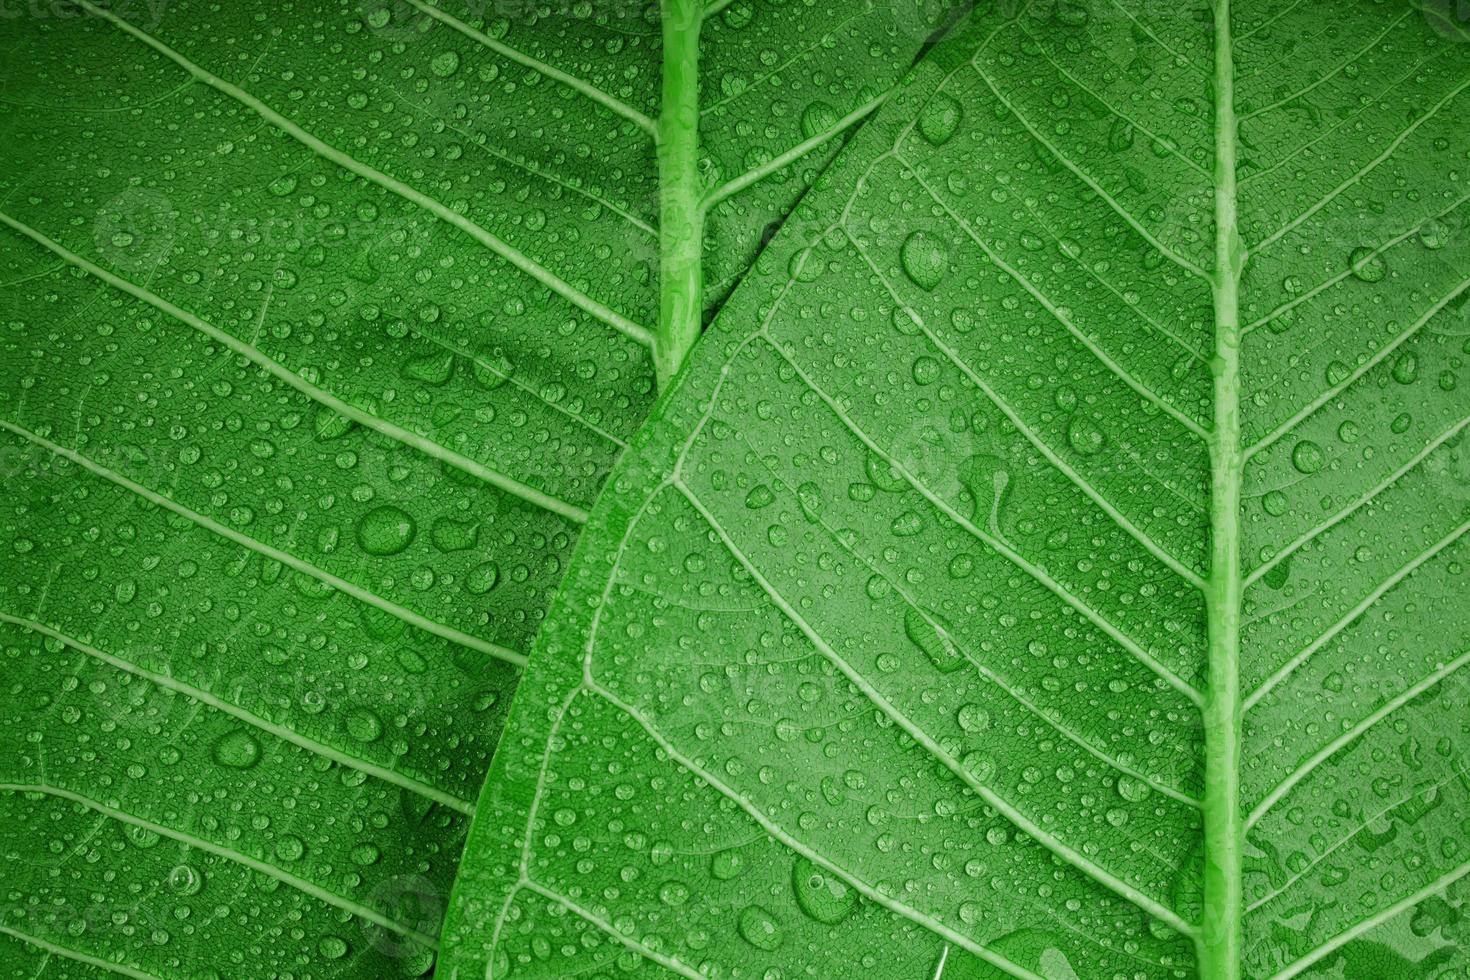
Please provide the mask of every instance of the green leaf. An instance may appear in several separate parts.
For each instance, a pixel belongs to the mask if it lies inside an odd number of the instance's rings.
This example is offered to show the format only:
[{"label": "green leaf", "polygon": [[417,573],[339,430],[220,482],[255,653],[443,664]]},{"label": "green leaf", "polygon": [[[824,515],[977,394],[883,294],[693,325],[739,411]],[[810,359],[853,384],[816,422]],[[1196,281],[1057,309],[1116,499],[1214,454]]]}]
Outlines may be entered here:
[{"label": "green leaf", "polygon": [[[663,71],[658,11],[642,3],[502,4],[395,2],[76,2],[6,12],[0,77],[0,325],[0,449],[5,485],[0,641],[7,681],[0,702],[0,819],[7,871],[0,957],[33,973],[79,963],[132,976],[417,975],[427,971],[472,808],[527,652],[606,474],[654,401],[651,334],[659,319],[659,167],[653,141]],[[805,188],[912,62],[944,5],[742,3],[721,3],[701,28],[699,127],[703,241],[687,242],[712,286],[693,314],[716,307]]]},{"label": "green leaf", "polygon": [[1147,16],[1115,3],[1001,5],[940,46],[823,176],[716,321],[674,390],[611,477],[531,660],[475,821],[444,937],[454,976],[562,977],[620,968],[686,976],[1099,977],[1441,976],[1464,967],[1470,841],[1465,662],[1470,661],[1467,287],[1470,283],[1470,47],[1407,4],[1228,4]]}]

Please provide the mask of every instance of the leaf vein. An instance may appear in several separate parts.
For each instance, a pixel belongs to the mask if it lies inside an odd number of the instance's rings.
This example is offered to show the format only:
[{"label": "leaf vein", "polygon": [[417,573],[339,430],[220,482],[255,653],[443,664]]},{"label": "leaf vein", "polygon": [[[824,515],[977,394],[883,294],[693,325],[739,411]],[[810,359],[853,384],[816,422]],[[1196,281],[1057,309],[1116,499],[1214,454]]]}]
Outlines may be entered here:
[{"label": "leaf vein", "polygon": [[1470,661],[1470,653],[1465,653],[1446,664],[1441,665],[1436,671],[1392,698],[1357,724],[1312,755],[1309,759],[1269,792],[1251,812],[1246,820],[1247,831],[1256,824],[1284,797],[1323,762],[1363,735],[1378,723],[1408,703],[1453,674]]},{"label": "leaf vein", "polygon": [[1038,825],[1008,801],[978,779],[940,746],[932,737],[901,712],[861,674],[842,658],[779,592],[741,550],[717,519],[690,488],[676,479],[673,485],[701,516],[735,559],[762,588],[787,617],[869,701],[993,808],[1062,861],[1185,935],[1193,935],[1196,929],[1160,901],[1109,872]]},{"label": "leaf vein", "polygon": [[98,280],[147,304],[216,341],[314,401],[397,442],[414,448],[525,501],[580,524],[586,523],[587,513],[583,509],[530,486],[431,440],[356,407],[308,381],[251,344],[247,343],[140,286],[101,268],[34,229],[0,211],[0,221]]},{"label": "leaf vein", "polygon": [[155,38],[108,10],[98,7],[89,0],[75,0],[87,11],[110,22],[176,64],[201,82],[253,111],[263,119],[323,158],[420,207],[463,232],[549,290],[593,317],[646,347],[652,345],[652,335],[649,330],[587,295],[511,245],[469,219],[403,182],[327,144],[247,92],[215,75]]},{"label": "leaf vein", "polygon": [[63,633],[40,622],[0,612],[0,621],[46,636],[117,669],[142,678],[162,688],[168,689],[227,714],[265,733],[295,745],[315,755],[381,780],[467,815],[474,814],[474,804],[423,781],[378,764],[354,756],[271,721],[211,693],[165,674],[149,670]]},{"label": "leaf vein", "polygon": [[1466,521],[1431,546],[1420,553],[1389,576],[1315,640],[1293,657],[1258,687],[1244,702],[1243,711],[1249,712],[1278,685],[1286,679],[1302,664],[1359,618],[1381,598],[1418,569],[1448,548],[1470,531],[1470,521]]},{"label": "leaf vein", "polygon": [[1432,118],[1446,105],[1470,85],[1469,77],[1431,107],[1397,136],[1382,153],[1303,212],[1251,248],[1250,252],[1262,252],[1304,223],[1348,189],[1360,181],[1393,155],[1402,144],[1421,126]]},{"label": "leaf vein", "polygon": [[466,647],[522,667],[526,664],[526,655],[433,620],[310,564],[295,556],[243,534],[103,466],[75,451],[64,447],[6,420],[0,419],[0,428],[36,444],[133,493],[190,521],[200,527],[266,557],[284,564],[364,603],[383,610],[408,624]]},{"label": "leaf vein", "polygon": [[268,862],[234,851],[185,831],[166,826],[126,812],[70,790],[45,784],[0,783],[0,791],[43,794],[71,802],[123,823],[132,825],[227,860],[272,878],[310,897],[380,926],[431,949],[437,949],[436,939],[360,903],[336,894],[315,883],[290,873]]},{"label": "leaf vein", "polygon": [[413,7],[500,55],[559,83],[630,121],[651,137],[657,128],[652,119],[619,99],[587,82],[489,36],[436,7],[421,0],[407,0]]}]

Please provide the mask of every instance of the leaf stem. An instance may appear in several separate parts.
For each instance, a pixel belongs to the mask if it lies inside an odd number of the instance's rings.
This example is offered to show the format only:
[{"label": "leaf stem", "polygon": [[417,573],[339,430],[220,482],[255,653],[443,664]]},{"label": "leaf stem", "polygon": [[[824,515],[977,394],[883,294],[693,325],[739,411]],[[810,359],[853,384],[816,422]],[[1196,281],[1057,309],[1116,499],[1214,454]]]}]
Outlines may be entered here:
[{"label": "leaf stem", "polygon": [[698,168],[699,143],[698,70],[702,4],[696,0],[662,0],[663,67],[662,72],[662,106],[657,125],[660,196],[660,318],[654,341],[654,362],[659,390],[666,390],[701,331],[703,310],[703,216],[701,180]]},{"label": "leaf stem", "polygon": [[1211,365],[1214,383],[1214,423],[1211,436],[1210,570],[1205,590],[1209,683],[1203,713],[1205,747],[1204,842],[1204,919],[1197,942],[1199,975],[1204,980],[1240,980],[1242,941],[1242,863],[1244,827],[1240,806],[1240,771],[1242,744],[1239,662],[1242,591],[1239,514],[1244,458],[1241,444],[1239,284],[1246,256],[1237,229],[1236,144],[1229,0],[1214,0],[1214,109],[1215,117],[1214,200],[1215,252],[1211,283],[1215,325],[1215,353]]}]

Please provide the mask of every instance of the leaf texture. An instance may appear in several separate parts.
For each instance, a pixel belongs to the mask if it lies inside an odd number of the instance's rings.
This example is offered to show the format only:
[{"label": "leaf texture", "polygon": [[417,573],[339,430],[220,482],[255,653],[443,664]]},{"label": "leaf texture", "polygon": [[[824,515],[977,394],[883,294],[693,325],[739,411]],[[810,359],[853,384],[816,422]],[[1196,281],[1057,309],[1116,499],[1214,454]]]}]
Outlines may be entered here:
[{"label": "leaf texture", "polygon": [[[541,978],[610,971],[682,976],[1139,977],[1443,976],[1466,967],[1467,779],[1465,532],[1470,529],[1464,379],[1470,275],[1470,43],[1441,16],[1403,3],[1175,5],[1166,12],[1110,2],[998,6],[940,45],[825,174],[714,324],[680,382],[611,477],[530,664],[477,815],[445,933],[450,975]],[[1234,863],[1207,841],[1210,825],[1240,830]]]},{"label": "leaf texture", "polygon": [[[115,972],[130,976],[419,975],[428,971],[470,814],[526,654],[607,471],[653,402],[653,370],[643,343],[658,317],[658,178],[652,136],[661,73],[658,10],[641,4],[534,6],[399,2],[75,3],[4,16],[0,71],[1,447],[6,483],[0,641],[5,667],[0,792],[6,872],[2,959],[24,972]],[[704,27],[702,135],[713,205],[707,224],[712,309],[841,142],[910,65],[943,6],[760,3],[719,4]]]}]

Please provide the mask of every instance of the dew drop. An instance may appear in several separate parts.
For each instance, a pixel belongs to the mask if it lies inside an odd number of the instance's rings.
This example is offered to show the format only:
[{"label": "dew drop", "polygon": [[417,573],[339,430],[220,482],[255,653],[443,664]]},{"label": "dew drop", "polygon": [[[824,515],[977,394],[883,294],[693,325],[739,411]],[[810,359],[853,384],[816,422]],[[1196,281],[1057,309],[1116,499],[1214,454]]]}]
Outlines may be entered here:
[{"label": "dew drop", "polygon": [[825,869],[804,858],[798,858],[794,866],[792,880],[797,902],[802,911],[816,921],[829,925],[838,923],[849,917],[857,906],[858,893]]},{"label": "dew drop", "polygon": [[952,137],[958,127],[962,114],[960,103],[947,93],[939,92],[921,110],[918,125],[921,135],[931,144],[937,146],[944,144]]},{"label": "dew drop", "polygon": [[754,947],[765,951],[773,951],[781,945],[783,935],[780,925],[772,914],[758,905],[749,905],[741,912],[738,921],[739,934]]},{"label": "dew drop", "polygon": [[380,737],[382,730],[382,723],[376,714],[365,708],[357,708],[348,714],[345,724],[348,734],[358,742],[371,742]]},{"label": "dew drop", "polygon": [[901,246],[900,255],[902,267],[909,278],[922,289],[930,291],[937,287],[948,268],[948,251],[944,244],[933,236],[923,231],[917,231],[910,234]]},{"label": "dew drop", "polygon": [[242,730],[236,730],[222,736],[214,745],[212,754],[216,763],[223,766],[242,769],[254,766],[259,760],[261,749],[254,737]]},{"label": "dew drop", "polygon": [[1079,415],[1073,417],[1069,423],[1067,433],[1068,444],[1081,455],[1094,455],[1101,451],[1106,443],[1106,437],[1100,428],[1088,418]]},{"label": "dew drop", "polygon": [[1387,269],[1381,255],[1375,254],[1373,249],[1365,247],[1359,247],[1350,254],[1349,261],[1349,267],[1353,276],[1358,279],[1365,282],[1374,283],[1381,281],[1386,275]]},{"label": "dew drop", "polygon": [[948,625],[937,614],[924,612],[913,606],[908,606],[905,611],[904,622],[905,635],[926,655],[940,672],[947,673],[960,669],[967,661],[950,636]]},{"label": "dew drop", "polygon": [[1310,474],[1318,472],[1324,464],[1325,460],[1324,453],[1318,444],[1310,440],[1302,440],[1293,448],[1291,457],[1293,465],[1298,471],[1304,474]]},{"label": "dew drop", "polygon": [[381,506],[370,511],[359,521],[356,530],[358,543],[362,550],[372,555],[385,556],[395,554],[406,548],[416,533],[416,524],[408,513],[395,506]]}]

